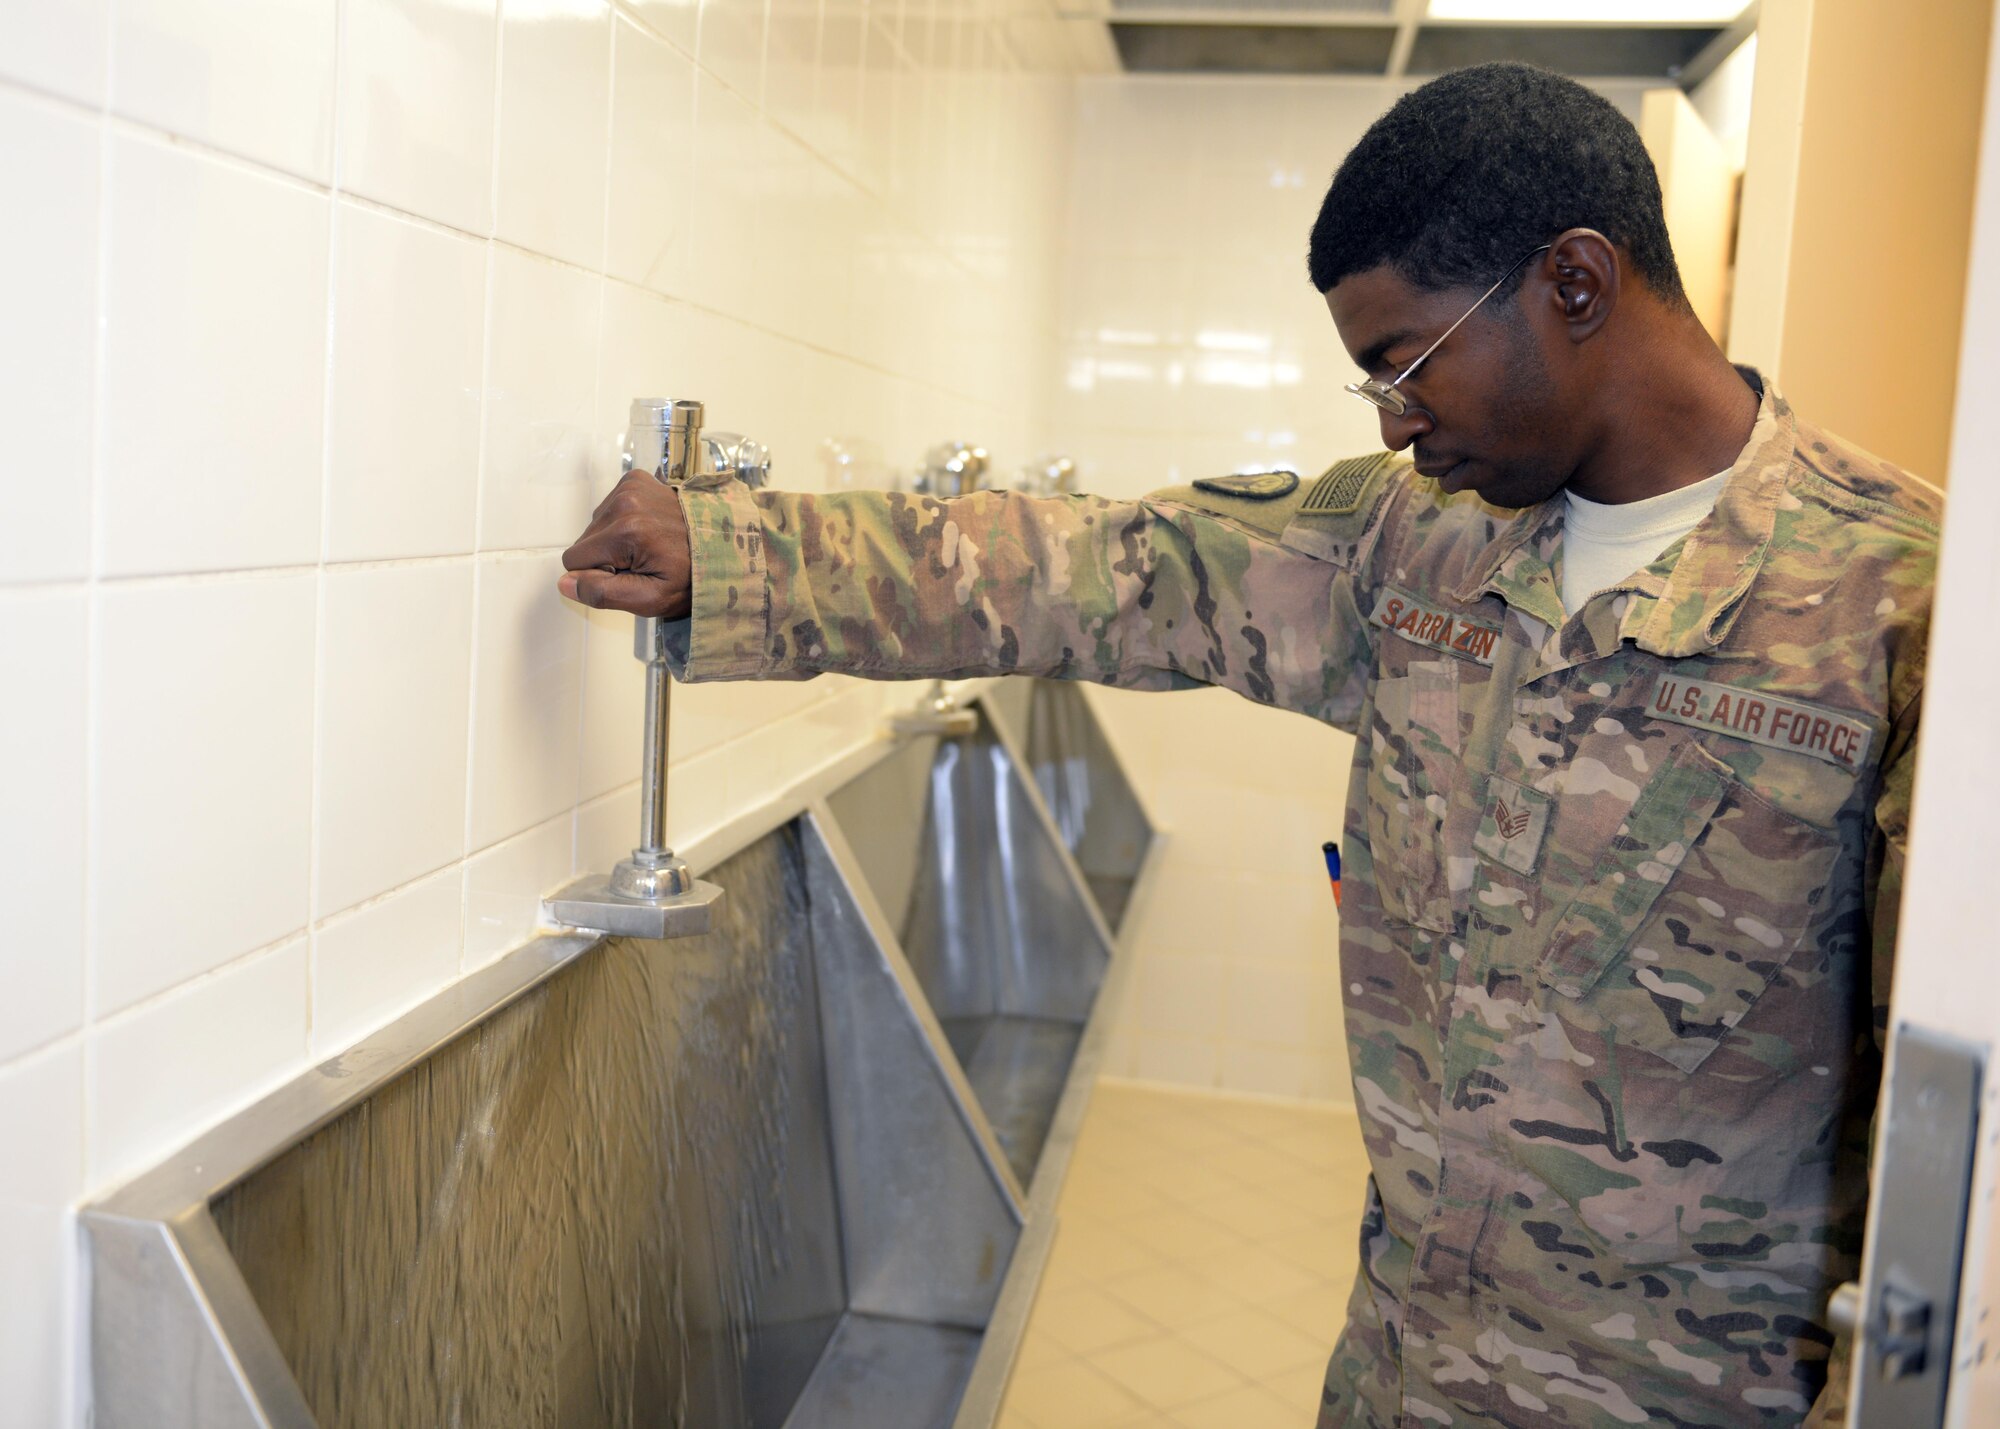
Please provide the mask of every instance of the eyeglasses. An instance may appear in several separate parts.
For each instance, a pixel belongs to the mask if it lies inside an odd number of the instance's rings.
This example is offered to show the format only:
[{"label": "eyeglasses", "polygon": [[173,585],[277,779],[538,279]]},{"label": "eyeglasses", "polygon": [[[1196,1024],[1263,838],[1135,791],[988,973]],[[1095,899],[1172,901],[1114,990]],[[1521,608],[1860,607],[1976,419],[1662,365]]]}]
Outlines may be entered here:
[{"label": "eyeglasses", "polygon": [[1402,382],[1418,369],[1457,328],[1465,321],[1527,261],[1553,245],[1543,244],[1526,254],[1514,264],[1456,321],[1390,383],[1372,379],[1345,385],[1345,390],[1388,413],[1397,416],[1405,415],[1409,408],[1408,398],[1398,389]]}]

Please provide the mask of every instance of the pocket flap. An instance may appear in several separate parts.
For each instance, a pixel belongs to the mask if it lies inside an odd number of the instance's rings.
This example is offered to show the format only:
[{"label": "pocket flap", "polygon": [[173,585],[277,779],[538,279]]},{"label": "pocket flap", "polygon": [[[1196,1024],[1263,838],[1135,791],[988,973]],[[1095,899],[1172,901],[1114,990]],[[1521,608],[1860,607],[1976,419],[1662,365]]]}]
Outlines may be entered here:
[{"label": "pocket flap", "polygon": [[1539,966],[1543,982],[1560,995],[1575,1000],[1586,996],[1622,953],[1721,804],[1734,778],[1730,770],[1693,740],[1681,746],[1644,789],[1597,864],[1590,879],[1557,920]]}]

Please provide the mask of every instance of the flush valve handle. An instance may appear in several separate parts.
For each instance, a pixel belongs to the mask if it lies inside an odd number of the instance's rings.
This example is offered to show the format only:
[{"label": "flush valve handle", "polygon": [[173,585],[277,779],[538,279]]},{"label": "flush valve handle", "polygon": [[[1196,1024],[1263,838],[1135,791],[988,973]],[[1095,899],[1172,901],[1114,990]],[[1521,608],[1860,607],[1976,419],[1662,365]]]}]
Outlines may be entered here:
[{"label": "flush valve handle", "polygon": [[[607,875],[577,880],[548,901],[550,917],[566,925],[649,939],[706,933],[720,888],[694,877],[688,865],[666,845],[670,693],[672,685],[666,644],[667,622],[642,616],[634,625],[634,655],[645,665],[645,705],[642,753],[639,845]],[[670,486],[727,469],[755,486],[769,475],[769,449],[738,434],[703,435],[704,406],[700,401],[646,398],[633,402],[622,448],[624,470],[647,470]]]}]

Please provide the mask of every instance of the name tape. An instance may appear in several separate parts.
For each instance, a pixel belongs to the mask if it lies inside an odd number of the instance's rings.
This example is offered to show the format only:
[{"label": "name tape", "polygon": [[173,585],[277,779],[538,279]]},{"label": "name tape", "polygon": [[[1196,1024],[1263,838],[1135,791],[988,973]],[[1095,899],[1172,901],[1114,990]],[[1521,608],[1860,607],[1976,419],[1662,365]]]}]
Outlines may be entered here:
[{"label": "name tape", "polygon": [[1833,710],[1728,684],[1663,677],[1656,686],[1647,711],[1656,718],[1701,729],[1713,728],[1773,748],[1805,754],[1845,768],[1859,768],[1865,759],[1875,731],[1870,724]]},{"label": "name tape", "polygon": [[1380,595],[1370,619],[1373,624],[1416,643],[1469,658],[1490,668],[1501,633],[1500,627],[1466,619],[1463,615],[1434,607],[1390,586]]}]

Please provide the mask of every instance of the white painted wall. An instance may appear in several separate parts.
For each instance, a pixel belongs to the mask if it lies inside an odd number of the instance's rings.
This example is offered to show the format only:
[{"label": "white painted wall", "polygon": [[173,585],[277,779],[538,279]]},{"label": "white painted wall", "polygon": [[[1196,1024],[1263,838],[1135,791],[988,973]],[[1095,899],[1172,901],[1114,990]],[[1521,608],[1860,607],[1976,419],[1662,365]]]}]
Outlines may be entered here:
[{"label": "white painted wall", "polygon": [[[1022,72],[1007,45],[1007,7],[983,0],[905,9],[815,0],[293,0],[287,4],[0,0],[0,423],[11,449],[0,488],[0,894],[11,923],[0,956],[0,1426],[81,1422],[70,1206],[527,936],[541,893],[620,854],[635,834],[639,686],[624,618],[588,619],[553,594],[558,555],[612,479],[628,400],[660,393],[706,399],[712,423],[770,441],[785,485],[820,486],[823,437],[863,437],[901,464],[957,430],[1024,459],[1048,367],[1069,85]],[[803,685],[686,688],[675,699],[672,833],[680,843],[860,742],[906,690],[827,679]]]},{"label": "white painted wall", "polygon": [[2000,538],[2000,470],[1985,423],[1993,393],[2000,390],[2000,27],[1996,27],[1989,59],[1950,465],[1950,490],[1927,675],[1909,875],[1903,902],[1892,1017],[1986,1044],[1989,1052],[1947,1425],[1960,1429],[2000,1424],[2000,1358],[1992,1336],[1992,1317],[2000,1302],[2000,984],[1993,957],[1993,811],[2000,802],[2000,759],[1994,752],[1990,712],[2000,700],[2000,677],[1986,633],[2000,584],[1992,554]]},{"label": "white painted wall", "polygon": [[1690,102],[1723,147],[1733,168],[1740,174],[1746,167],[1759,37],[1753,32],[1705,79],[1687,94]]}]

